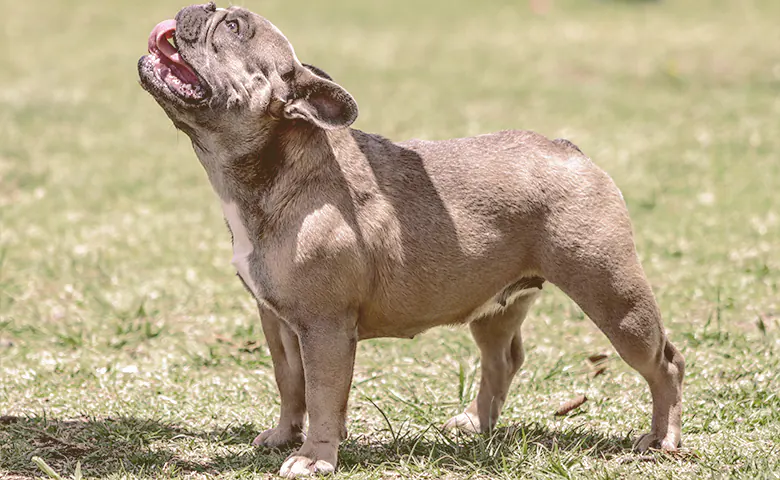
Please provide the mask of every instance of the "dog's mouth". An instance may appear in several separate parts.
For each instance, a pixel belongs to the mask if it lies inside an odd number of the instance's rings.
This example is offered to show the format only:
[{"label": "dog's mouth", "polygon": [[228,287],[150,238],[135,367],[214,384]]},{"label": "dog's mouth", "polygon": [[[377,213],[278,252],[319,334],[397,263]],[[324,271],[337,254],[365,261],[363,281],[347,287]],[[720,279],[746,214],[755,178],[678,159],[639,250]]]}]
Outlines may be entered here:
[{"label": "dog's mouth", "polygon": [[193,68],[182,58],[176,43],[175,33],[176,27],[176,20],[166,20],[156,25],[151,32],[148,41],[148,47],[149,55],[143,58],[142,61],[153,76],[156,83],[162,84],[177,97],[187,102],[200,102],[208,96],[208,88]]}]

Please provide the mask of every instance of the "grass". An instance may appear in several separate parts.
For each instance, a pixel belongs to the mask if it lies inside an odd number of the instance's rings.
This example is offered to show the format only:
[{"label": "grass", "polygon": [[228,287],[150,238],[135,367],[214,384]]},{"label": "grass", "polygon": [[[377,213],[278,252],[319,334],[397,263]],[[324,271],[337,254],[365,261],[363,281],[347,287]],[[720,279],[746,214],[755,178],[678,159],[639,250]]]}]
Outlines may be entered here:
[{"label": "grass", "polygon": [[[498,430],[490,437],[445,436],[436,428],[473,398],[478,384],[478,353],[466,330],[436,329],[413,340],[377,340],[360,343],[349,418],[350,438],[342,445],[338,478],[780,478],[780,158],[780,55],[777,50],[780,4],[774,0],[712,0],[664,1],[554,0],[547,15],[531,14],[524,1],[269,2],[247,0],[246,5],[270,18],[288,35],[301,59],[324,68],[357,98],[362,111],[356,127],[398,139],[455,137],[508,128],[526,128],[571,139],[617,180],[631,210],[640,255],[656,292],[670,337],[687,358],[682,455],[631,453],[631,439],[650,427],[650,397],[644,382],[614,355],[607,341],[567,298],[553,288],[537,303],[524,327],[528,361],[516,379]],[[142,0],[131,2],[0,2],[3,12],[0,69],[0,478],[19,479],[45,475],[31,458],[38,456],[65,478],[73,476],[79,461],[84,478],[272,478],[288,452],[255,450],[248,445],[255,434],[274,424],[279,407],[270,361],[253,303],[231,271],[229,240],[218,205],[186,139],[136,83],[135,64],[153,24],[176,13],[179,2]],[[590,400],[563,418],[552,415],[559,405],[581,393]],[[605,373],[591,379],[588,355],[610,353]]]}]

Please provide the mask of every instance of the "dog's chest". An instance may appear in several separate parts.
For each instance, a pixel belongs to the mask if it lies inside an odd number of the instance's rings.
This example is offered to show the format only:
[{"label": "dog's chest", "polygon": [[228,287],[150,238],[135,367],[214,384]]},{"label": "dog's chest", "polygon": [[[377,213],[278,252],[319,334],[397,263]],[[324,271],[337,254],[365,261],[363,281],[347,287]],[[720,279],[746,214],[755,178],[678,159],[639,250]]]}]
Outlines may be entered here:
[{"label": "dog's chest", "polygon": [[232,233],[233,239],[233,255],[231,263],[234,265],[238,274],[257,299],[261,299],[262,297],[251,274],[250,265],[250,257],[254,250],[254,248],[237,206],[234,202],[222,202],[222,207],[224,216]]}]

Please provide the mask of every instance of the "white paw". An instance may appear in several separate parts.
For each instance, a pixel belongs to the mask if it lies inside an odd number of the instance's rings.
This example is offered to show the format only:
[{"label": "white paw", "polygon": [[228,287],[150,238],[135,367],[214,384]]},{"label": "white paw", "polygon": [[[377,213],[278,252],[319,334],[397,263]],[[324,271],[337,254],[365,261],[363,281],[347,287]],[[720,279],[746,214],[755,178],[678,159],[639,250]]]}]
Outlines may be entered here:
[{"label": "white paw", "polygon": [[634,442],[633,449],[639,452],[644,452],[650,449],[658,449],[669,452],[677,451],[681,443],[678,435],[671,432],[663,438],[656,434],[652,433],[642,435]]},{"label": "white paw", "polygon": [[481,431],[479,418],[471,413],[465,412],[450,418],[443,426],[444,429],[456,429],[466,433],[480,433]]},{"label": "white paw", "polygon": [[267,430],[259,434],[252,442],[252,446],[261,446],[271,448],[276,448],[289,445],[293,445],[303,443],[305,436],[302,431],[296,431],[289,429],[282,429],[279,427]]},{"label": "white paw", "polygon": [[335,471],[335,466],[328,461],[312,459],[306,456],[298,455],[294,455],[287,459],[282,466],[279,473],[281,477],[290,478],[294,478],[306,476],[330,474]]}]

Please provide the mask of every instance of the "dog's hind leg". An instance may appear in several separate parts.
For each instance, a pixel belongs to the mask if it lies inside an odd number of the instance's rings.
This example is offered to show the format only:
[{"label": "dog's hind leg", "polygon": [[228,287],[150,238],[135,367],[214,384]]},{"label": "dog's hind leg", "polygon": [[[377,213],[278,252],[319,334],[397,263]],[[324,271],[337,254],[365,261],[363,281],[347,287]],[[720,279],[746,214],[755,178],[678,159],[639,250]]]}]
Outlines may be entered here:
[{"label": "dog's hind leg", "polygon": [[551,226],[550,241],[545,244],[542,274],[574,300],[591,319],[606,335],[622,358],[643,376],[649,385],[653,402],[652,431],[638,439],[634,447],[641,451],[654,447],[672,451],[679,447],[681,436],[682,387],[685,363],[683,357],[666,337],[659,309],[636,253],[626,209],[621,199],[615,195],[612,199],[602,197],[599,203],[580,202],[584,210],[563,213],[560,223]]},{"label": "dog's hind leg", "polygon": [[481,356],[481,379],[478,394],[465,411],[446,422],[444,428],[456,428],[463,431],[476,433],[488,432],[493,429],[504,404],[512,379],[523,363],[524,355],[521,333],[522,323],[531,305],[538,295],[538,290],[523,292],[513,303],[491,315],[477,319],[470,324],[470,330],[480,350]]},{"label": "dog's hind leg", "polygon": [[676,450],[680,444],[681,434],[682,383],[684,372],[684,358],[665,336],[660,314],[651,290],[638,265],[632,265],[619,274],[606,271],[590,271],[590,277],[582,282],[574,278],[549,279],[571,297],[607,336],[622,358],[643,376],[649,385],[653,403],[653,411],[651,431],[639,439],[635,445],[636,449],[643,451],[651,447],[658,447],[667,450]]},{"label": "dog's hind leg", "polygon": [[306,410],[304,372],[297,335],[280,319],[272,312],[261,307],[260,312],[263,329],[270,351],[274,367],[274,372],[281,399],[281,409],[279,422],[277,427],[264,431],[255,438],[252,443],[256,446],[277,447],[302,443],[305,439],[303,429]]}]

